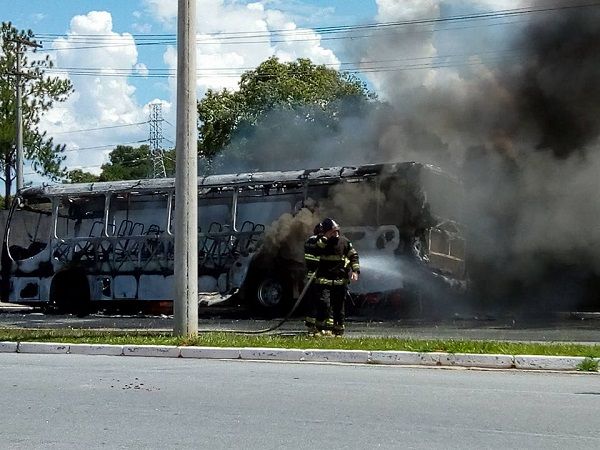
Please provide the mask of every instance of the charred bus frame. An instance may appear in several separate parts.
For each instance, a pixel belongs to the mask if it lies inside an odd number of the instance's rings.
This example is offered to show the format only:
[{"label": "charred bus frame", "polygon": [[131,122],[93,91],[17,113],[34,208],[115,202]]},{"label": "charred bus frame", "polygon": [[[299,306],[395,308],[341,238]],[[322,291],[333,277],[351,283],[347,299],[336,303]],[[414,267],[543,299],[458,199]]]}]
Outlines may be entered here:
[{"label": "charred bus frame", "polygon": [[[283,236],[287,247],[296,249],[296,258],[278,250],[265,257],[264,244],[272,223],[287,214],[291,221],[302,208],[310,209],[315,218],[333,215],[339,218],[361,254],[409,258],[440,273],[459,278],[464,277],[464,244],[458,219],[459,208],[448,205],[448,198],[459,195],[460,183],[435,167],[412,162],[403,163],[276,172],[261,172],[199,177],[199,291],[229,295],[235,293],[263,311],[280,312],[300,290],[303,272],[302,261],[298,259],[305,236]],[[63,311],[85,312],[92,302],[147,301],[172,301],[173,281],[173,213],[176,203],[173,179],[150,179],[131,181],[56,185],[28,188],[21,191],[13,203],[6,226],[3,245],[3,300],[34,305],[53,305]],[[441,186],[431,188],[431,179]]]}]

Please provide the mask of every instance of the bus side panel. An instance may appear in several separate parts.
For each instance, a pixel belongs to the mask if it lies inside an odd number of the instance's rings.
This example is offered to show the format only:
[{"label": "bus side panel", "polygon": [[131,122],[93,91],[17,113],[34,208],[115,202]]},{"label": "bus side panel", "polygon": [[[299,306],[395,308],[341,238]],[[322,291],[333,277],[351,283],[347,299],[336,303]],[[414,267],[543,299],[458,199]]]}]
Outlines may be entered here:
[{"label": "bus side panel", "polygon": [[174,276],[172,275],[140,275],[138,289],[138,299],[143,300],[173,300],[174,298],[175,287]]},{"label": "bus side panel", "polygon": [[114,277],[113,284],[113,295],[115,299],[137,299],[138,283],[136,277],[132,275],[119,275]]},{"label": "bus side panel", "polygon": [[8,301],[16,303],[42,303],[48,301],[50,290],[51,279],[35,277],[13,277],[10,281],[10,288]]}]

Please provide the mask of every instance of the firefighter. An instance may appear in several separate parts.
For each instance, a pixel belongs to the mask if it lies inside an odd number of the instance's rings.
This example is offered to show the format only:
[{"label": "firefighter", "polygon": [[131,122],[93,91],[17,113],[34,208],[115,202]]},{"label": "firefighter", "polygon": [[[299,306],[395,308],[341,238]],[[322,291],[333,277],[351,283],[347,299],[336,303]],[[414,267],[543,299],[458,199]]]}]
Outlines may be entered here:
[{"label": "firefighter", "polygon": [[320,222],[318,231],[305,242],[305,256],[309,276],[316,272],[313,282],[312,299],[312,307],[306,320],[306,324],[310,332],[319,332],[341,336],[344,332],[345,310],[344,306],[349,281],[358,281],[360,270],[358,253],[347,238],[340,234],[340,226],[332,219],[328,218]]}]

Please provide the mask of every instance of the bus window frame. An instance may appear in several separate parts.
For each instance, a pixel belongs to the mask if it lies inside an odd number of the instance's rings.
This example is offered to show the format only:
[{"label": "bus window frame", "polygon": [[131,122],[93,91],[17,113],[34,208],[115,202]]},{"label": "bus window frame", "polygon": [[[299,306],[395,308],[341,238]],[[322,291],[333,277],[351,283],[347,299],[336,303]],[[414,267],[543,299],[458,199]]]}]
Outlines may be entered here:
[{"label": "bus window frame", "polygon": [[[216,197],[207,197],[206,194],[210,194],[212,192],[207,192],[203,193],[201,188],[198,192],[198,236],[205,236],[209,234],[208,231],[205,231],[200,228],[200,214],[201,202],[204,201],[227,200],[220,203],[228,208],[228,216],[227,223],[223,224],[232,232],[238,232],[235,225],[235,221],[236,219],[233,213],[237,213],[237,198],[239,188],[231,190],[232,194],[231,196],[227,195],[229,190],[218,190],[225,194],[222,198]],[[169,236],[174,236],[174,232],[173,228],[176,203],[176,197],[174,191],[169,195],[166,209],[167,213],[167,224],[166,231]]]},{"label": "bus window frame", "polygon": [[[45,244],[47,249],[51,245],[52,241],[53,215],[53,197],[49,196],[43,197],[39,197],[48,200],[51,205],[50,212],[36,211],[32,208],[25,208],[26,204],[24,198],[17,195],[12,202],[10,208],[5,225],[5,227],[2,246],[6,249],[6,253],[11,262],[23,261],[14,257],[10,249],[12,224],[14,220],[14,215],[18,210],[35,212],[41,216],[43,214],[50,216],[50,224],[41,242]],[[38,220],[38,224],[35,228],[39,228],[40,217]],[[31,242],[36,242],[35,239]],[[35,235],[37,236],[37,231]]]},{"label": "bus window frame", "polygon": [[[168,236],[173,236],[170,228],[172,219],[170,211],[173,202],[174,194],[172,191],[158,192],[137,192],[115,192],[104,194],[106,199],[105,201],[103,221],[104,222],[102,238],[118,238],[116,226],[113,232],[109,232],[111,209],[113,202],[120,195],[125,195],[127,202],[126,214],[126,219],[129,220],[131,212],[131,205],[133,201],[135,204],[135,197],[151,197],[157,194],[163,196],[166,200],[164,208],[161,208],[165,215],[165,220],[164,222],[165,230],[160,229]],[[147,235],[145,234],[138,235],[131,235],[130,238],[138,239]]]},{"label": "bus window frame", "polygon": [[[60,217],[59,212],[62,200],[70,198],[72,197],[68,195],[59,195],[51,197],[52,205],[52,221],[50,239],[53,240],[63,241],[74,240],[78,241],[90,239],[90,236],[58,236],[58,221]],[[108,211],[107,207],[109,204],[111,193],[101,193],[89,197],[104,197],[103,224],[101,235],[100,237],[111,237],[107,234],[107,227]]]},{"label": "bus window frame", "polygon": [[[307,200],[307,196],[309,183],[303,182],[299,188],[298,183],[295,179],[294,182],[293,180],[294,186],[289,187],[284,184],[265,186],[258,188],[255,187],[246,189],[247,192],[254,192],[258,195],[248,195],[243,197],[244,201],[251,198],[261,199],[276,198],[279,196],[296,196],[300,198],[303,203]],[[239,221],[238,212],[238,207],[239,197],[242,190],[243,189],[239,188],[235,190],[233,198],[235,203],[232,208],[232,221],[234,224],[233,231],[238,232],[237,225]],[[289,213],[294,214],[294,203],[290,202],[290,206]],[[253,203],[245,201],[241,203]],[[271,225],[265,223],[265,226]],[[264,192],[268,190],[268,194]],[[273,192],[270,190],[276,190]],[[278,220],[276,218],[272,220]]]}]

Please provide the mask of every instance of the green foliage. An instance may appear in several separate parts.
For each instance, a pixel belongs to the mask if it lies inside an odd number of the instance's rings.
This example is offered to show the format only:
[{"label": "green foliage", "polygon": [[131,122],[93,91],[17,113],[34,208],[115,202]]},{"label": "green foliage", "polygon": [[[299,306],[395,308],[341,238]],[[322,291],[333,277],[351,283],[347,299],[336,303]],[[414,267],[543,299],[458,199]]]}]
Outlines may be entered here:
[{"label": "green foliage", "polygon": [[[150,156],[150,149],[148,145],[143,145],[139,147],[123,146],[117,146],[109,155],[109,162],[103,165],[101,174],[97,176],[87,172],[77,169],[68,172],[65,182],[72,183],[86,183],[102,181],[113,181],[142,179],[150,177],[152,172],[152,162]],[[175,168],[175,150],[166,150],[164,153],[164,163],[167,176],[174,176]]]},{"label": "green foliage", "polygon": [[321,127],[335,128],[338,121],[350,110],[355,112],[370,101],[375,99],[375,95],[367,90],[365,84],[353,75],[342,73],[322,65],[315,65],[308,59],[299,59],[293,62],[282,63],[275,57],[271,57],[256,68],[243,74],[239,84],[239,90],[234,92],[225,89],[219,92],[209,90],[198,104],[199,122],[199,155],[210,160],[235,139],[239,148],[234,149],[243,154],[245,139],[252,135],[257,125],[274,126],[269,120],[269,114],[274,110],[287,112],[288,120],[281,124],[281,132],[286,133],[288,127],[298,125],[317,124]]},{"label": "green foliage", "polygon": [[66,178],[62,183],[90,183],[99,181],[99,177],[90,173],[84,171],[80,169],[75,169],[68,172]]},{"label": "green foliage", "polygon": [[148,178],[152,169],[152,163],[150,157],[150,149],[148,145],[143,145],[139,147],[123,146],[119,145],[109,155],[109,163],[103,165],[100,177],[100,181],[112,181],[138,179]]},{"label": "green foliage", "polygon": [[581,363],[577,365],[577,371],[597,372],[599,367],[599,362],[595,359],[590,357],[586,357]]},{"label": "green foliage", "polygon": [[171,149],[169,150],[164,150],[163,155],[166,174],[167,177],[175,177],[176,163],[175,165],[176,157],[176,149]]},{"label": "green foliage", "polygon": [[[55,144],[52,138],[39,130],[38,126],[43,114],[54,106],[55,102],[64,102],[73,91],[72,85],[69,80],[46,76],[45,71],[54,65],[48,56],[40,59],[30,59],[25,52],[21,59],[21,72],[25,74],[22,78],[23,94],[22,98],[24,151],[25,158],[32,162],[33,169],[40,174],[57,180],[65,175],[62,167],[64,146]],[[0,64],[0,170],[3,175],[1,179],[5,182],[7,201],[15,175],[16,152],[15,148],[16,98],[16,80],[15,73],[17,57],[17,44],[15,40],[27,40],[35,43],[33,31],[19,31],[9,23],[2,22],[0,33],[1,41]],[[35,51],[28,48],[28,52]]]}]

